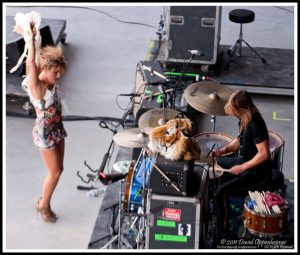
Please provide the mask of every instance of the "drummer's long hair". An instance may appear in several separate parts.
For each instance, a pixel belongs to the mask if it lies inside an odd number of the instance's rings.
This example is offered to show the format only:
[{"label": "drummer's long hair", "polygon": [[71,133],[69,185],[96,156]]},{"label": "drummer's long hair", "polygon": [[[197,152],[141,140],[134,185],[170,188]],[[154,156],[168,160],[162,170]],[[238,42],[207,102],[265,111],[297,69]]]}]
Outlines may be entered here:
[{"label": "drummer's long hair", "polygon": [[253,115],[257,113],[260,114],[259,110],[257,108],[254,104],[248,92],[244,90],[238,90],[233,93],[230,97],[224,108],[226,113],[226,114],[238,117],[240,120],[240,126],[241,130],[246,128],[251,121],[253,117]]}]

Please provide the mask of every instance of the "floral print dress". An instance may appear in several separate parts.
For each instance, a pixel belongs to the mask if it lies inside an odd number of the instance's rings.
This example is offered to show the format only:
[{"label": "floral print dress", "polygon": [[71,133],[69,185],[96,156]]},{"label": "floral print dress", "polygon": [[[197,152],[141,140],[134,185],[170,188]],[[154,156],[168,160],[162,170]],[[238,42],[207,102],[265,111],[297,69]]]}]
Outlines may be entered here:
[{"label": "floral print dress", "polygon": [[22,84],[23,89],[28,93],[31,102],[35,108],[36,112],[36,119],[34,127],[32,133],[34,144],[38,147],[42,149],[49,149],[53,148],[63,139],[68,136],[64,128],[62,120],[62,106],[59,97],[58,89],[57,85],[51,90],[46,89],[46,94],[42,100],[38,100],[33,97],[28,87],[25,79]]}]

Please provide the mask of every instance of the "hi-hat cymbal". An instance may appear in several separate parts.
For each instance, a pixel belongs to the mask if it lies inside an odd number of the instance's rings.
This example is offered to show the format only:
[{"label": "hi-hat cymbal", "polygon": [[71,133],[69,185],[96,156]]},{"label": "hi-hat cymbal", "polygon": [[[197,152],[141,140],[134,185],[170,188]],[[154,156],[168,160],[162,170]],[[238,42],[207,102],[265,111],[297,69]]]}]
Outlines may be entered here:
[{"label": "hi-hat cymbal", "polygon": [[[155,108],[150,110],[149,110],[142,114],[139,119],[138,124],[139,128],[152,127],[152,128],[165,124],[164,121],[164,115],[166,119],[166,122],[172,119],[179,117],[188,118],[180,112],[176,110],[169,108],[164,109],[162,108]],[[165,109],[165,114],[164,112]]]},{"label": "hi-hat cymbal", "polygon": [[224,107],[228,100],[230,96],[234,91],[224,85],[209,81],[200,82],[194,83],[189,86],[185,89],[184,96],[188,104],[190,105],[198,111],[213,115],[226,115],[225,112]]},{"label": "hi-hat cymbal", "polygon": [[116,144],[126,147],[133,148],[141,148],[146,146],[148,141],[148,136],[152,128],[146,128],[142,129],[138,128],[131,128],[133,129],[129,129],[122,131],[119,132],[113,136],[113,139]]}]

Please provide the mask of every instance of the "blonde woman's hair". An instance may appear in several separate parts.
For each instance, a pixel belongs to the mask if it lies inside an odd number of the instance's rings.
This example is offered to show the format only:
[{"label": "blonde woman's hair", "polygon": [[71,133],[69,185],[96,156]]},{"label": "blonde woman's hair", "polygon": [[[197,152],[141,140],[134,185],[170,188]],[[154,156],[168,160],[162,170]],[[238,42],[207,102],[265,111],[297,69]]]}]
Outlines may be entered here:
[{"label": "blonde woman's hair", "polygon": [[40,70],[46,69],[59,68],[64,73],[66,70],[67,63],[64,56],[62,48],[58,46],[47,46],[43,48],[42,48],[39,53],[39,62],[38,60]]},{"label": "blonde woman's hair", "polygon": [[248,92],[244,90],[238,90],[233,93],[230,97],[224,108],[227,115],[237,116],[240,120],[240,126],[241,130],[247,127],[247,126],[250,122],[252,119],[254,114],[260,112],[254,104]]}]

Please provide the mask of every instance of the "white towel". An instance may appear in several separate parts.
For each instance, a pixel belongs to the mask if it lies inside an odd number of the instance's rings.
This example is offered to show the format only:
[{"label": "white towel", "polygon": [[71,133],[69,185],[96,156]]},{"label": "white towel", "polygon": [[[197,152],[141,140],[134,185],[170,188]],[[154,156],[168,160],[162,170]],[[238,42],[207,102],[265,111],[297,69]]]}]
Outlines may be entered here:
[{"label": "white towel", "polygon": [[36,54],[35,58],[37,65],[38,63],[38,57],[41,46],[41,41],[40,30],[39,30],[41,22],[41,14],[35,11],[32,11],[32,12],[24,14],[25,13],[20,13],[18,12],[15,16],[16,26],[20,26],[23,29],[24,33],[23,37],[25,42],[24,50],[21,56],[18,61],[16,66],[11,69],[10,72],[11,73],[15,72],[22,63],[24,59],[27,55],[28,50],[30,41],[33,38],[30,38],[30,24],[33,20],[35,27],[37,33],[35,37],[35,44]]}]

